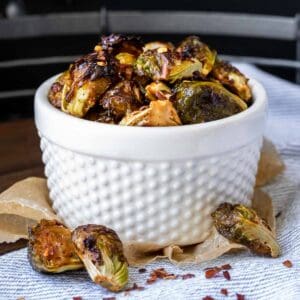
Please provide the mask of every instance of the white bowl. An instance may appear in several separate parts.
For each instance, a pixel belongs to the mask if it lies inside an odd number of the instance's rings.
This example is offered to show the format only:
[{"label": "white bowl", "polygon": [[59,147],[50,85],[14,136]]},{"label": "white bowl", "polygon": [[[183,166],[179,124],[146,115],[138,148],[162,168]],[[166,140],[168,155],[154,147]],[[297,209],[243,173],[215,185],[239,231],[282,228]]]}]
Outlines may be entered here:
[{"label": "white bowl", "polygon": [[150,242],[162,246],[173,244],[184,245],[203,241],[212,229],[211,213],[221,202],[227,202],[249,204],[253,191],[264,127],[267,107],[267,95],[261,84],[251,78],[249,82],[254,98],[254,103],[249,109],[228,118],[202,124],[173,127],[130,127],[98,123],[73,117],[55,108],[48,102],[47,95],[49,88],[57,75],[44,82],[38,89],[35,96],[35,120],[41,139],[41,146],[50,195],[54,209],[69,227],[90,223],[104,224],[116,230],[123,241]]}]

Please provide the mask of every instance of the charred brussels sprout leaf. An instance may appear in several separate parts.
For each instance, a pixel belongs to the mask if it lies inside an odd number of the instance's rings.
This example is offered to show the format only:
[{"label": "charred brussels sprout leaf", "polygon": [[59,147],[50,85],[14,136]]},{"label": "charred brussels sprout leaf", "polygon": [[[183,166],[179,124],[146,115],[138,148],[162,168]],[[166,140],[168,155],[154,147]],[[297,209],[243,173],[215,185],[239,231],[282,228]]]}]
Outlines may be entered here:
[{"label": "charred brussels sprout leaf", "polygon": [[248,79],[236,68],[229,63],[224,61],[218,60],[215,65],[212,71],[212,76],[225,86],[244,100],[248,102],[252,97],[251,91],[249,86],[248,85]]},{"label": "charred brussels sprout leaf", "polygon": [[79,256],[82,260],[92,280],[96,283],[112,291],[120,291],[126,284],[128,280],[128,264],[124,255],[122,243],[116,233],[110,229],[100,225],[93,225],[78,226],[72,233],[72,240],[75,245],[76,250]]},{"label": "charred brussels sprout leaf", "polygon": [[158,100],[154,101],[151,101],[149,107],[145,107],[145,108],[128,114],[121,120],[120,125],[133,126],[174,126],[181,125],[181,122],[179,118],[175,109],[172,104],[169,100]]},{"label": "charred brussels sprout leaf", "polygon": [[71,238],[71,231],[56,220],[41,220],[36,226],[29,228],[28,257],[33,269],[40,272],[51,273],[58,273],[70,270],[82,269],[83,265],[76,253]]},{"label": "charred brussels sprout leaf", "polygon": [[190,124],[206,122],[224,118],[240,112],[246,109],[247,107],[246,103],[241,99],[228,91],[218,83],[194,81],[184,81],[176,87],[175,103],[175,107],[183,124]]},{"label": "charred brussels sprout leaf", "polygon": [[216,51],[212,50],[196,36],[190,36],[183,40],[179,46],[177,47],[176,51],[181,54],[183,58],[192,58],[197,59],[200,63],[201,61],[202,67],[200,73],[204,76],[208,75],[212,69],[214,65],[216,57]]},{"label": "charred brussels sprout leaf", "polygon": [[135,84],[135,83],[131,81],[123,80],[113,87],[106,92],[100,101],[100,103],[109,113],[111,115],[118,119],[122,118],[128,112],[138,109],[142,105],[141,94],[139,88]]},{"label": "charred brussels sprout leaf", "polygon": [[265,255],[273,257],[278,257],[280,254],[280,248],[276,240],[274,235],[268,225],[257,214],[253,209],[240,205],[234,205],[227,203],[222,203],[215,212],[212,213],[212,217],[214,221],[214,224],[219,233],[229,240],[246,246],[253,252],[261,255]]},{"label": "charred brussels sprout leaf", "polygon": [[161,82],[152,82],[152,83],[146,86],[145,91],[146,89],[145,97],[151,101],[160,100],[169,100],[172,94],[172,92],[170,88],[165,84]]}]

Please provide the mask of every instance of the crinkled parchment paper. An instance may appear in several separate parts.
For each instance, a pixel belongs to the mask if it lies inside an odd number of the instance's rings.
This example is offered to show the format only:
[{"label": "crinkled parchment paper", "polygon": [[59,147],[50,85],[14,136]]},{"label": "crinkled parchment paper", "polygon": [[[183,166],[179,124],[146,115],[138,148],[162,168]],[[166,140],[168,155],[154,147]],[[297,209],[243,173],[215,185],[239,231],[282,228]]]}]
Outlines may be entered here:
[{"label": "crinkled parchment paper", "polygon": [[[45,179],[32,177],[18,182],[2,193],[0,195],[0,243],[6,242],[7,243],[14,242],[22,238],[27,238],[27,231],[28,225],[34,224],[41,219],[58,219],[51,207],[49,200],[49,194]],[[203,243],[182,247],[172,245],[162,248],[154,244],[129,242],[124,245],[126,255],[130,264],[134,266],[146,264],[159,258],[167,258],[173,263],[196,262],[201,262],[214,259],[227,252],[244,249],[243,246],[230,242],[217,233],[214,228],[207,239]],[[257,177],[257,186],[262,186],[276,177],[285,168],[274,146],[268,141],[264,141]],[[272,201],[270,197],[258,188],[256,188],[252,202],[253,207],[258,213],[262,217],[267,221],[273,230],[275,230],[275,219],[273,213]]]}]

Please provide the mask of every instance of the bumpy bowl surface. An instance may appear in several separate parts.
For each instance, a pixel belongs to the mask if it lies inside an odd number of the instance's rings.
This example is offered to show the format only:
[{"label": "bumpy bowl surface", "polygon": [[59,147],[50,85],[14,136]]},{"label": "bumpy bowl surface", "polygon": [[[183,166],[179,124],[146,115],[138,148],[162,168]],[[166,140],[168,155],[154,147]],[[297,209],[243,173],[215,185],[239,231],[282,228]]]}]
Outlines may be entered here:
[{"label": "bumpy bowl surface", "polygon": [[266,94],[262,86],[254,80],[249,80],[254,97],[254,103],[248,110],[228,118],[203,124],[161,128],[142,128],[103,124],[80,119],[68,115],[52,107],[47,100],[47,92],[54,78],[50,78],[38,88],[35,98],[35,120],[41,139],[41,146],[53,207],[66,224],[71,227],[89,223],[103,224],[116,230],[123,241],[151,242],[162,246],[172,244],[184,245],[204,241],[212,227],[210,213],[223,201],[249,204],[253,191],[266,114],[267,100]]}]

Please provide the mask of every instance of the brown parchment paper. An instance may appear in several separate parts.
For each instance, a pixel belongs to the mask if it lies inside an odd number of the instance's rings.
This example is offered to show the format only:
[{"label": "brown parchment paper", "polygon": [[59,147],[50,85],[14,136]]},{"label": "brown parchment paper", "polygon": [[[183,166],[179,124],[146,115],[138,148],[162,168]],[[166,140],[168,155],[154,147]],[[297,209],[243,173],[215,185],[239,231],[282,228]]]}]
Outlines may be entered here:
[{"label": "brown parchment paper", "polygon": [[[46,180],[41,178],[32,177],[18,182],[2,193],[0,195],[0,243],[4,242],[9,243],[14,242],[22,238],[27,238],[27,230],[28,226],[37,222],[41,219],[58,219],[51,207]],[[173,245],[163,248],[151,243],[142,243],[128,242],[124,244],[125,254],[131,266],[137,266],[144,265],[160,258],[167,258],[174,263],[202,262],[214,259],[227,252],[242,250],[243,246],[230,242],[213,229],[207,239],[203,243],[182,247],[177,245]],[[268,141],[264,141],[257,179],[257,185],[261,186],[275,177],[285,168],[274,146]],[[252,203],[252,207],[257,211],[260,216],[266,220],[275,232],[275,220],[273,212],[272,201],[268,195],[256,187]]]},{"label": "brown parchment paper", "polygon": [[283,172],[283,171],[285,167],[283,162],[280,156],[272,142],[265,138],[264,138],[262,147],[261,154],[258,166],[258,170],[256,178],[256,186],[260,187],[265,185],[272,181],[276,176]]}]

